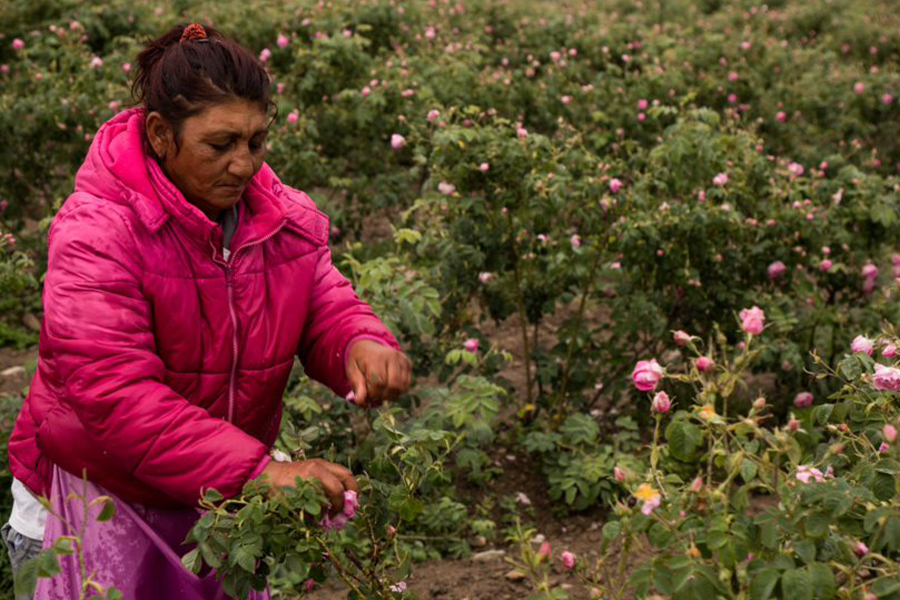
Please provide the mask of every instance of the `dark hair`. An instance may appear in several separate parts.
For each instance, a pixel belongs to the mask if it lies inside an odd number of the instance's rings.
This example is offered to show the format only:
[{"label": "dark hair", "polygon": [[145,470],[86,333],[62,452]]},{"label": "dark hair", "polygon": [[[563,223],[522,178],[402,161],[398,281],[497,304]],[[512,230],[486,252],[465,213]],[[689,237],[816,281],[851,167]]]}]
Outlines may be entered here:
[{"label": "dark hair", "polygon": [[143,105],[148,112],[158,111],[174,128],[176,149],[180,146],[180,130],[184,120],[199,113],[212,104],[240,99],[259,103],[265,112],[274,104],[270,99],[270,80],[268,74],[255,56],[242,46],[210,27],[203,25],[206,35],[204,40],[195,35],[183,36],[189,24],[179,24],[156,39],[150,40],[137,57],[138,69],[131,90],[135,103]]}]

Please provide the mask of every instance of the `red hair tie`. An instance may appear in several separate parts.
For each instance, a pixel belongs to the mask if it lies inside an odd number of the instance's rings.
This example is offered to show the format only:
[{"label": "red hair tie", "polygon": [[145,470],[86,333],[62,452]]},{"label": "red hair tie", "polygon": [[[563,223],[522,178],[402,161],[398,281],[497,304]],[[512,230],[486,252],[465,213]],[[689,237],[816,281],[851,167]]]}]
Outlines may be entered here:
[{"label": "red hair tie", "polygon": [[184,43],[186,41],[203,40],[207,40],[208,38],[207,34],[203,26],[199,23],[194,23],[187,26],[183,31],[180,41],[180,43]]}]

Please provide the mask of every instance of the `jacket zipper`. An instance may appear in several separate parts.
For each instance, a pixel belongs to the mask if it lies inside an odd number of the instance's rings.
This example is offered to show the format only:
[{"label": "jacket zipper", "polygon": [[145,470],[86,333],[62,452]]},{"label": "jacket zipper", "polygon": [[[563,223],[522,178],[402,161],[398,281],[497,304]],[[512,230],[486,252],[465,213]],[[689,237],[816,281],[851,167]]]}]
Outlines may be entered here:
[{"label": "jacket zipper", "polygon": [[[222,265],[225,273],[229,311],[233,327],[233,353],[228,392],[228,406],[227,419],[229,423],[234,423],[234,393],[239,347],[239,338],[238,323],[234,306],[232,270],[237,253],[244,248],[267,241],[280,231],[287,221],[283,220],[272,232],[264,237],[239,247],[234,252],[229,252],[224,262],[217,259],[216,249],[210,239],[210,244],[213,250],[213,260],[218,264]],[[225,250],[223,246],[223,256],[225,256]]]}]

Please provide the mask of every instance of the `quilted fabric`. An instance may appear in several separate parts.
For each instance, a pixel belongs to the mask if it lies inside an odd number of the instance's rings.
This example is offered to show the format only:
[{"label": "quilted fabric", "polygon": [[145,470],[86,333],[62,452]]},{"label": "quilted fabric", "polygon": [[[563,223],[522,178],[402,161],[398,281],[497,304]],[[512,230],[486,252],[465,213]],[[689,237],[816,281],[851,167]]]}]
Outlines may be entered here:
[{"label": "quilted fabric", "polygon": [[128,501],[154,506],[195,505],[203,488],[214,487],[227,496],[238,493],[245,482],[262,471],[280,426],[283,392],[296,354],[309,374],[343,396],[351,389],[345,374],[345,355],[354,339],[367,338],[398,348],[397,341],[332,264],[327,243],[329,222],[305,193],[285,186],[266,164],[245,189],[240,224],[231,242],[228,262],[222,256],[222,230],[185,199],[146,152],[143,110],[138,108],[118,114],[100,129],[76,178],[75,190],[54,219],[48,234],[49,253],[38,368],[9,442],[11,472],[37,494],[48,494],[53,463],[78,476],[86,469],[88,478]]}]

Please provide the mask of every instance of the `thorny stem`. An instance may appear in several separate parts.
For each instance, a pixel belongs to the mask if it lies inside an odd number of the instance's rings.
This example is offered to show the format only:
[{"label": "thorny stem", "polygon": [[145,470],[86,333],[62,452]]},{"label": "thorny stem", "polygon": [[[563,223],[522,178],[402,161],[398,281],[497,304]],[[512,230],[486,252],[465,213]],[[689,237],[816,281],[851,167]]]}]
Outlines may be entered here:
[{"label": "thorny stem", "polygon": [[334,567],[341,579],[360,597],[365,597],[364,595],[355,582],[357,581],[362,584],[366,583],[356,577],[355,573],[348,574],[344,569],[340,562],[336,560],[322,539],[315,537],[316,541],[323,550],[323,554]]},{"label": "thorny stem", "polygon": [[526,399],[528,404],[532,403],[532,394],[531,351],[529,343],[527,328],[527,316],[522,288],[519,256],[515,244],[515,233],[511,215],[507,212],[507,217],[510,230],[510,247],[513,257],[516,292],[517,308],[520,315],[526,376]]}]

